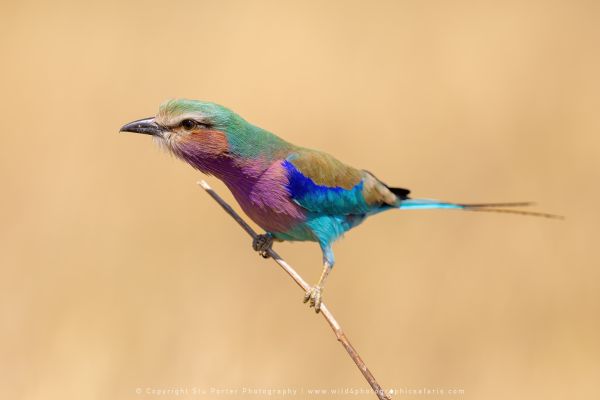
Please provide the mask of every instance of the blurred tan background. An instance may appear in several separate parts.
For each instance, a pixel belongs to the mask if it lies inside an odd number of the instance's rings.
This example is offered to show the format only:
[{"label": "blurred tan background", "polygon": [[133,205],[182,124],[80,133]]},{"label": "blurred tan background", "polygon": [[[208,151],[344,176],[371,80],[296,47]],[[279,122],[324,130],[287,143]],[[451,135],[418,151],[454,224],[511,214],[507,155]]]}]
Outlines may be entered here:
[{"label": "blurred tan background", "polygon": [[[565,222],[494,214],[431,211],[389,213],[373,218],[336,245],[337,263],[326,292],[326,300],[380,382],[389,389],[463,389],[456,395],[401,394],[396,398],[525,399],[599,398],[600,366],[599,178],[600,9],[598,1],[486,1],[348,1],[2,2],[0,9],[2,144],[0,148],[0,391],[6,399],[86,399],[213,398],[217,395],[194,396],[193,389],[297,389],[297,398],[310,398],[309,388],[368,388],[366,383],[324,322],[301,302],[302,292],[271,262],[262,260],[250,249],[250,240],[195,183],[202,175],[158,150],[147,136],[117,133],[123,123],[154,114],[160,102],[175,96],[222,102],[252,122],[299,144],[329,151],[348,163],[373,171],[386,182],[410,188],[416,196],[468,202],[536,200],[539,210],[567,215]],[[315,244],[279,244],[276,249],[312,283],[320,273],[320,251]],[[226,199],[233,199],[219,182],[208,180]],[[188,389],[188,393],[162,393],[167,389]]]}]

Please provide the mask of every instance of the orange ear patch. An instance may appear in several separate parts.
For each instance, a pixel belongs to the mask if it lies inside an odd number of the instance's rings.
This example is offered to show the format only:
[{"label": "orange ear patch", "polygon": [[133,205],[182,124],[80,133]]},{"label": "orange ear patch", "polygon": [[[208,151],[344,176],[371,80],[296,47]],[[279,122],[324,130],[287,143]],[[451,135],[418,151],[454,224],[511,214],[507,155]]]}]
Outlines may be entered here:
[{"label": "orange ear patch", "polygon": [[217,130],[201,130],[190,134],[179,138],[179,140],[184,143],[192,145],[206,156],[215,156],[227,152],[229,148],[227,138],[224,132]]}]

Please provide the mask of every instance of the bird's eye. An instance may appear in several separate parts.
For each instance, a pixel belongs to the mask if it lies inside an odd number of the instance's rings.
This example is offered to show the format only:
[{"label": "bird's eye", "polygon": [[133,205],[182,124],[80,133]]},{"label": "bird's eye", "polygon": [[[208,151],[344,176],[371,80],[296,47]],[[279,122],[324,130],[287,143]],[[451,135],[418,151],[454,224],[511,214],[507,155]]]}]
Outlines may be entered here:
[{"label": "bird's eye", "polygon": [[186,119],[181,122],[181,126],[186,130],[190,130],[194,129],[197,125],[197,122],[191,119]]}]

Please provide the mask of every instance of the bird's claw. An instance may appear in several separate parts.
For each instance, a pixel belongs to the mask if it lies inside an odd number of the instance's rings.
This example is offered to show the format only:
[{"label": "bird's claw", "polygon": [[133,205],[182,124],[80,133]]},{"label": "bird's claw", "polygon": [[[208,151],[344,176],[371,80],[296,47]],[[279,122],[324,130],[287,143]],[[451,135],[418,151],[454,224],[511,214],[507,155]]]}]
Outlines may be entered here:
[{"label": "bird's claw", "polygon": [[254,250],[258,252],[261,257],[265,258],[269,258],[270,256],[268,250],[271,249],[273,242],[273,236],[267,233],[268,234],[260,234],[256,236],[253,240],[252,246]]},{"label": "bird's claw", "polygon": [[315,312],[319,314],[320,310],[322,301],[322,294],[321,287],[317,286],[313,286],[306,292],[304,298],[303,302],[305,303],[309,302],[309,306],[315,308]]}]

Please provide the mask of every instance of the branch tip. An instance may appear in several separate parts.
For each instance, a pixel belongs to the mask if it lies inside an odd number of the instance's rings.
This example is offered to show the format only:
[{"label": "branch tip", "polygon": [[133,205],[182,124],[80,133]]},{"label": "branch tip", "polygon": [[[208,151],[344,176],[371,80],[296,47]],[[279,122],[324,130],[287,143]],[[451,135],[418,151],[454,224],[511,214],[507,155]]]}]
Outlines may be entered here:
[{"label": "branch tip", "polygon": [[[390,400],[390,398],[377,382],[356,350],[351,344],[339,324],[325,304],[321,304],[321,313],[333,330],[337,340],[341,343],[377,396],[381,400]],[[201,180],[196,183],[205,190],[251,237],[255,238],[257,234],[230,205],[218,195],[205,180]],[[281,257],[272,249],[269,249],[268,253],[275,262],[305,291],[310,287],[306,281]]]}]

